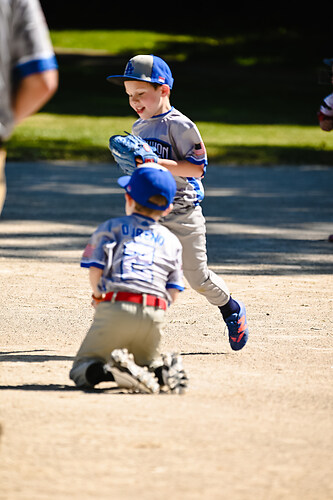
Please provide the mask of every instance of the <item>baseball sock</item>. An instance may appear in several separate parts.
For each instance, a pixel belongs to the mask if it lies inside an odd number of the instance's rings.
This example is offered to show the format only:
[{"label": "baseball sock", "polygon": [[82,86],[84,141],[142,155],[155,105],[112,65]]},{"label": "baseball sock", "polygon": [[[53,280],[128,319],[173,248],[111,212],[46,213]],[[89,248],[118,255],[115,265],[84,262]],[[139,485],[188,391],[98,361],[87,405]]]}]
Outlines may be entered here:
[{"label": "baseball sock", "polygon": [[95,385],[103,381],[114,381],[114,378],[111,373],[106,371],[104,368],[104,364],[96,362],[96,363],[91,364],[88,368],[85,375],[87,380],[91,385]]},{"label": "baseball sock", "polygon": [[237,301],[236,301],[230,297],[228,303],[223,306],[219,306],[219,308],[223,317],[224,321],[225,320],[233,314],[236,313],[238,314],[240,310],[240,307]]}]

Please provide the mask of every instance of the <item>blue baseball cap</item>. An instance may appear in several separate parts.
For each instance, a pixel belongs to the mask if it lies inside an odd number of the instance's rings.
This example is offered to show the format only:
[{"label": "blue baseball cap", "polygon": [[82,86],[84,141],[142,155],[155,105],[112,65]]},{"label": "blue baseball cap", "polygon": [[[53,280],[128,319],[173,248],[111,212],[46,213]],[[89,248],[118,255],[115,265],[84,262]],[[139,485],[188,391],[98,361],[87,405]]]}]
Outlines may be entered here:
[{"label": "blue baseball cap", "polygon": [[157,56],[150,54],[152,55],[138,55],[130,59],[127,64],[123,75],[112,75],[106,78],[112,83],[121,84],[127,80],[132,80],[145,81],[150,83],[167,84],[171,90],[174,80],[170,68],[164,60]]},{"label": "blue baseball cap", "polygon": [[[146,207],[153,209],[162,211],[168,208],[173,201],[176,191],[176,183],[171,173],[166,168],[159,166],[150,166],[148,167],[138,167],[131,176],[123,176],[118,179],[118,184],[137,202]],[[148,201],[153,195],[161,195],[165,197],[167,201],[163,206]]]}]

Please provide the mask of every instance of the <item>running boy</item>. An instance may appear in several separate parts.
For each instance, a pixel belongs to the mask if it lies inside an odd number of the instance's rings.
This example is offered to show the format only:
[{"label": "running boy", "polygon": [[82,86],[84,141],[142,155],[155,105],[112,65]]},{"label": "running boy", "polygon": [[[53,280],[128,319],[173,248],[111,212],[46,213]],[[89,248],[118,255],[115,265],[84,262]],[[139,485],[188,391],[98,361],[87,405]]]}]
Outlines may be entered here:
[{"label": "running boy", "polygon": [[244,303],[232,299],[225,281],[209,269],[207,262],[205,221],[200,204],[204,196],[202,181],[207,167],[207,157],[205,147],[197,126],[188,118],[173,107],[170,102],[170,91],[173,85],[173,77],[170,69],[163,59],[153,55],[137,55],[128,61],[123,75],[112,75],[107,78],[110,82],[126,86],[125,90],[129,97],[129,104],[135,110],[139,117],[132,127],[132,133],[141,137],[154,148],[159,157],[159,164],[167,168],[175,178],[177,187],[173,210],[161,219],[161,223],[172,231],[179,239],[183,248],[183,272],[190,286],[199,293],[204,295],[211,304],[218,307],[228,327],[230,347],[234,350],[241,350],[248,340],[248,330]]},{"label": "running boy", "polygon": [[164,167],[140,167],[130,176],[122,176],[117,183],[125,189],[126,216],[107,220],[97,228],[86,247],[81,260],[81,266],[88,268],[93,295],[93,304],[96,308],[94,320],[75,358],[69,377],[81,388],[91,388],[103,381],[115,381],[117,385],[138,392],[156,393],[161,392],[183,392],[187,380],[180,357],[174,354],[160,355],[158,351],[162,333],[162,327],[167,306],[172,303],[183,289],[182,250],[180,242],[169,230],[158,223],[159,218],[171,210],[176,187],[173,177]]}]

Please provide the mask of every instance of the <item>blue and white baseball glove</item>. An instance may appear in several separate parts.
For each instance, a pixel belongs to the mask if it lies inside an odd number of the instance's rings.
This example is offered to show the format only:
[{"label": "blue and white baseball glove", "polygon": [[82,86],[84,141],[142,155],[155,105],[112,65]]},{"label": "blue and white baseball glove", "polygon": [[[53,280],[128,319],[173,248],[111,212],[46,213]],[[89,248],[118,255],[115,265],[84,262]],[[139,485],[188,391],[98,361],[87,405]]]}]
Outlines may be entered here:
[{"label": "blue and white baseball glove", "polygon": [[109,148],[117,164],[127,175],[131,175],[138,165],[138,164],[151,162],[156,163],[158,162],[158,157],[149,144],[140,137],[126,132],[126,135],[114,135],[109,138]]}]

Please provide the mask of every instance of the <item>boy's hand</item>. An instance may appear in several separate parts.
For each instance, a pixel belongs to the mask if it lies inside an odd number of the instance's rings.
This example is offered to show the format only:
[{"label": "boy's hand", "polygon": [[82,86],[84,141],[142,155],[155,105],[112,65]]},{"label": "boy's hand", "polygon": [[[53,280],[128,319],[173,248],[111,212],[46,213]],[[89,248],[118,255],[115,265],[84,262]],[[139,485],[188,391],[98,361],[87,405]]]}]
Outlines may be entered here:
[{"label": "boy's hand", "polygon": [[324,113],[320,112],[317,113],[317,114],[319,121],[320,128],[325,131],[331,131],[333,128],[333,117],[331,116],[325,115]]},{"label": "boy's hand", "polygon": [[91,300],[91,304],[95,309],[99,303],[102,302],[103,302],[103,297],[102,295],[98,297],[93,294],[92,295]]},{"label": "boy's hand", "polygon": [[127,175],[131,175],[137,167],[138,163],[142,164],[151,162],[154,163],[158,163],[158,157],[149,144],[140,137],[128,133],[124,136],[120,135],[111,136],[109,140],[109,148],[117,164]]},{"label": "boy's hand", "polygon": [[333,128],[333,120],[332,118],[328,118],[320,121],[320,128],[325,131],[331,131]]}]

